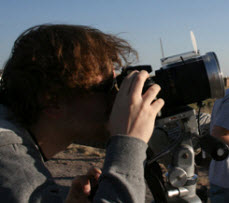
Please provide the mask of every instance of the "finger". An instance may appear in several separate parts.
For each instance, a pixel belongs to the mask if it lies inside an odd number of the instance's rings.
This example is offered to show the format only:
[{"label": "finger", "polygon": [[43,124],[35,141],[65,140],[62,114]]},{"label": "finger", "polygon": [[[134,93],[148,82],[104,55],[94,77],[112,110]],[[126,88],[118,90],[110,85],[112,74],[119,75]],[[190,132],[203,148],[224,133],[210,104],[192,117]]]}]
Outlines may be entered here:
[{"label": "finger", "polygon": [[161,89],[161,87],[159,85],[155,84],[150,87],[148,89],[142,97],[144,101],[144,103],[148,104],[150,105],[155,99],[157,95]]},{"label": "finger", "polygon": [[98,167],[92,167],[88,170],[87,175],[87,176],[95,178],[97,180],[98,180],[102,172]]},{"label": "finger", "polygon": [[151,104],[151,106],[152,110],[156,113],[155,115],[155,117],[160,110],[161,110],[165,103],[163,99],[161,98],[158,99]]},{"label": "finger", "polygon": [[128,94],[134,78],[135,78],[138,73],[138,71],[132,71],[131,73],[127,75],[121,84],[119,91],[119,94],[123,94],[127,95]]},{"label": "finger", "polygon": [[87,196],[90,194],[91,188],[89,178],[85,175],[81,175],[83,176],[79,176],[74,179],[72,183],[72,188],[75,193],[79,195],[83,194]]},{"label": "finger", "polygon": [[130,92],[130,94],[134,97],[141,97],[144,84],[146,80],[149,76],[148,72],[144,70],[142,72],[141,70],[133,82]]}]

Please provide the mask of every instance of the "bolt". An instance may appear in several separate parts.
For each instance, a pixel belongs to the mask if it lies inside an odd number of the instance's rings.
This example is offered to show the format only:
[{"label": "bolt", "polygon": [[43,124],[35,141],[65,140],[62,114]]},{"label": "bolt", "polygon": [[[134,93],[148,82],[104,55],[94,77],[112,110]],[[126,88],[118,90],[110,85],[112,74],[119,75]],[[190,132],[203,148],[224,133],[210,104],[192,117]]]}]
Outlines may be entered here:
[{"label": "bolt", "polygon": [[185,153],[181,156],[185,159],[186,159],[190,156],[189,155],[187,152]]}]

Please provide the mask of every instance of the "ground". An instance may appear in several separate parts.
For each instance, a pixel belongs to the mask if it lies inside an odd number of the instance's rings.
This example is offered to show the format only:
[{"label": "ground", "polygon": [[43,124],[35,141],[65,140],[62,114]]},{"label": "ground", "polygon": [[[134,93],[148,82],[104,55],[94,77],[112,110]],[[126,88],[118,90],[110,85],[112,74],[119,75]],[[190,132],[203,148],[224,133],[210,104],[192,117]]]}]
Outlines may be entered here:
[{"label": "ground", "polygon": [[[75,176],[80,175],[86,174],[87,170],[91,167],[94,166],[102,168],[103,163],[105,155],[105,150],[101,149],[84,146],[80,145],[72,144],[64,151],[58,154],[53,158],[47,162],[46,161],[46,165],[51,172],[53,176],[55,181],[61,186],[63,191],[63,196],[67,192],[72,180]],[[198,189],[198,194],[200,194],[201,198],[205,198],[207,194],[207,189],[209,188],[208,175],[208,167],[209,161],[207,160],[202,162],[201,166],[196,167],[199,178],[197,187]],[[146,203],[150,203],[152,200],[152,195],[147,187],[146,199]]]}]

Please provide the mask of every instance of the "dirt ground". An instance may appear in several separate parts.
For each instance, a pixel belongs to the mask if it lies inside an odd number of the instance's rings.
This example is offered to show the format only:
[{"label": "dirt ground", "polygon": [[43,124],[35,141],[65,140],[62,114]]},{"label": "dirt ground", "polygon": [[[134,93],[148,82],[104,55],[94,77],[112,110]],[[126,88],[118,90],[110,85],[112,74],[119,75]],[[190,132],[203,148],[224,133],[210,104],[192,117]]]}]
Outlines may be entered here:
[{"label": "dirt ground", "polygon": [[[45,163],[51,172],[53,176],[55,181],[59,184],[62,190],[62,195],[64,196],[66,195],[72,180],[76,176],[85,174],[89,167],[94,166],[102,168],[103,163],[105,155],[105,150],[101,149],[84,146],[80,145],[72,144],[64,151],[58,154],[52,159]],[[201,166],[196,166],[196,172],[198,176],[197,192],[204,202],[208,202],[206,200],[207,196],[207,192],[209,188],[208,174],[208,170],[209,160],[204,160],[206,161],[201,161]],[[151,203],[153,198],[148,188],[147,187],[146,199],[146,203]]]}]

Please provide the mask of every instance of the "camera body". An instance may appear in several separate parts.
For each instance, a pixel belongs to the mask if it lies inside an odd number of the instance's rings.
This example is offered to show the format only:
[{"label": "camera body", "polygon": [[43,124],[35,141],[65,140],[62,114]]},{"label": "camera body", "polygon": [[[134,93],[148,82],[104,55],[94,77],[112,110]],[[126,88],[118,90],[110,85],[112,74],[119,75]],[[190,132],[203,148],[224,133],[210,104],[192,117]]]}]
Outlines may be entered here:
[{"label": "camera body", "polygon": [[[165,99],[165,105],[162,110],[162,116],[164,117],[169,116],[175,114],[180,111],[179,109],[184,106],[192,103],[199,102],[209,98],[220,98],[224,96],[225,92],[224,84],[223,75],[220,69],[219,63],[216,54],[213,52],[209,52],[201,56],[200,54],[193,51],[169,57],[163,58],[161,60],[162,67],[155,71],[155,75],[148,78],[144,84],[143,93],[152,85],[155,83],[159,84],[161,86],[161,90],[157,97]],[[117,83],[119,87],[121,83],[126,76],[130,72],[134,70],[145,70],[150,73],[152,70],[151,66],[147,65],[141,66],[130,66],[123,69],[121,74],[117,78]]]}]

